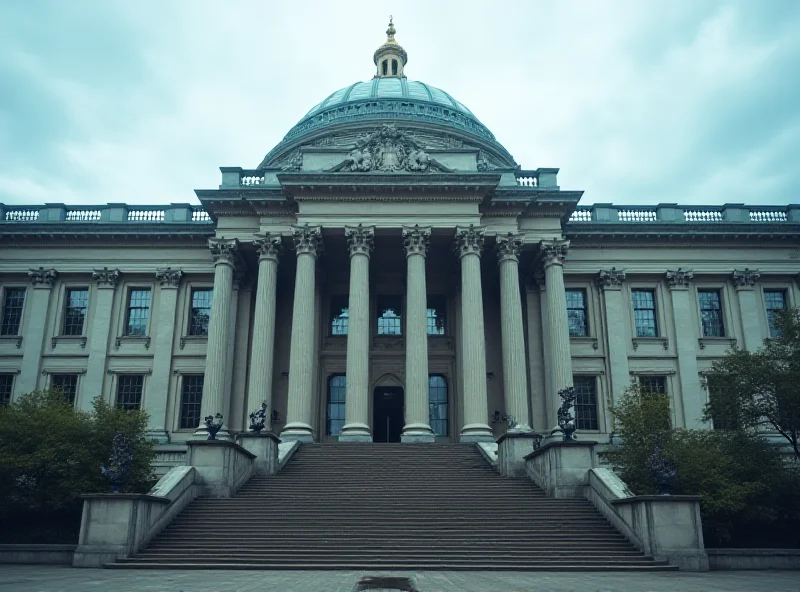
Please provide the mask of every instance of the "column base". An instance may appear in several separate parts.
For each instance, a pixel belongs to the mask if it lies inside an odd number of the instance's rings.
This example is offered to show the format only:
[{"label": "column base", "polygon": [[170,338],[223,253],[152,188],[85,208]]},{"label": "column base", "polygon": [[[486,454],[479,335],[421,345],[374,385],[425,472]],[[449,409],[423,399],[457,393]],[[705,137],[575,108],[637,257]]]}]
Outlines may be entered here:
[{"label": "column base", "polygon": [[401,443],[435,443],[435,435],[431,433],[432,434],[401,434]]},{"label": "column base", "polygon": [[291,422],[286,425],[280,435],[280,439],[285,442],[292,441],[297,441],[309,443],[314,443],[313,430],[310,425],[300,422]]},{"label": "column base", "polygon": [[354,422],[344,426],[338,440],[340,442],[372,442],[373,440],[369,426],[363,423]]},{"label": "column base", "polygon": [[367,434],[354,434],[356,433],[346,434],[342,433],[338,438],[338,442],[344,442],[367,443],[372,443],[373,439],[371,435]]},{"label": "column base", "polygon": [[428,443],[435,442],[435,436],[429,424],[421,423],[411,423],[404,426],[401,436],[401,442],[406,443]]},{"label": "column base", "polygon": [[462,427],[459,441],[463,443],[484,442],[495,442],[495,438],[491,429],[487,424],[482,424],[476,423],[474,424],[468,424]]}]

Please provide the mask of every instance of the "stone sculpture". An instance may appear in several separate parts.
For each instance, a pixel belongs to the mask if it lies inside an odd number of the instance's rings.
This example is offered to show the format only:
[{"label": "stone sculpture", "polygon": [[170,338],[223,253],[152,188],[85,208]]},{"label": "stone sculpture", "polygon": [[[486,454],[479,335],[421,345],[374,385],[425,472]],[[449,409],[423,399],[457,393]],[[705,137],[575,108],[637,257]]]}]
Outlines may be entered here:
[{"label": "stone sculpture", "polygon": [[259,410],[254,411],[249,414],[250,422],[249,429],[251,432],[258,433],[265,428],[267,404],[264,402]]},{"label": "stone sculpture", "polygon": [[204,422],[207,428],[208,434],[208,440],[216,440],[216,435],[221,429],[223,425],[223,417],[221,413],[216,413],[214,417],[210,415],[205,417]]}]

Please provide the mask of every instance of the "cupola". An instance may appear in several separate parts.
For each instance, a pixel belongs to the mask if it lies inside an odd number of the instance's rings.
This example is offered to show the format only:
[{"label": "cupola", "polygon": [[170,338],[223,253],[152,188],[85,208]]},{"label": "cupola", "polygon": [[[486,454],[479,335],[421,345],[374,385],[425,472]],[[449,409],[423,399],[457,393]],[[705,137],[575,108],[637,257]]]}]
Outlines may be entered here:
[{"label": "cupola", "polygon": [[373,60],[377,67],[376,78],[383,78],[392,77],[397,78],[404,78],[403,68],[407,61],[407,53],[395,40],[396,29],[394,27],[392,18],[391,16],[387,32],[387,41],[375,51]]}]

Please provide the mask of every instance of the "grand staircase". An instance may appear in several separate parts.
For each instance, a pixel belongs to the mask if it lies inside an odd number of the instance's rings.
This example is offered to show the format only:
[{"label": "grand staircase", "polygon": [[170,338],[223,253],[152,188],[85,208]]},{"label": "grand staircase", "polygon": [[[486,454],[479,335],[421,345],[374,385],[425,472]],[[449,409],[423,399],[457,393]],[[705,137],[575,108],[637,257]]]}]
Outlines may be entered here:
[{"label": "grand staircase", "polygon": [[675,568],[640,553],[585,500],[549,498],[528,480],[503,478],[491,468],[474,445],[406,444],[303,444],[277,476],[252,478],[232,499],[198,498],[139,555],[107,565],[113,568],[149,568],[417,570],[666,570]]}]

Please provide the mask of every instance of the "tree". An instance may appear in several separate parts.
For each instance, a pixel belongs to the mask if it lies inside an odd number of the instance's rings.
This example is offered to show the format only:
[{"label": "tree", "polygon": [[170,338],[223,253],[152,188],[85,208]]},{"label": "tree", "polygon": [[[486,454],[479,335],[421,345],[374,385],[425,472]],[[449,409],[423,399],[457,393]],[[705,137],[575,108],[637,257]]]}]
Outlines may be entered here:
[{"label": "tree", "polygon": [[717,426],[749,428],[758,430],[771,429],[787,440],[793,449],[796,459],[800,460],[800,448],[798,440],[800,436],[800,309],[795,308],[774,312],[773,321],[780,336],[765,341],[764,347],[755,352],[735,348],[724,358],[715,362],[709,380],[709,401],[705,411],[705,420],[717,421]]}]

